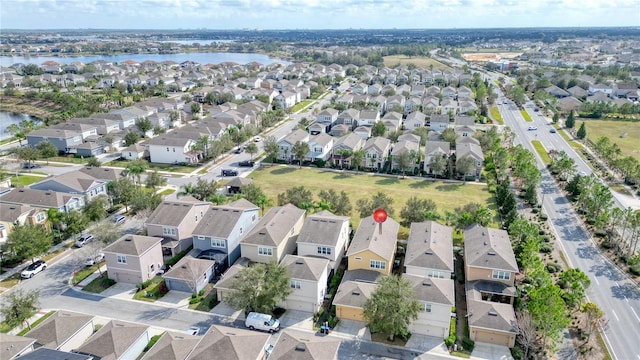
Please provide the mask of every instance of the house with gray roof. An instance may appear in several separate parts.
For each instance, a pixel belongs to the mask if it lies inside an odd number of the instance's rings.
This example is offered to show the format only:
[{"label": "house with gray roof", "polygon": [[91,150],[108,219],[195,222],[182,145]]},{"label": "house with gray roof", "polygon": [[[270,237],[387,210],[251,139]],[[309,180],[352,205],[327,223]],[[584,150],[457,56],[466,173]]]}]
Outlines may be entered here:
[{"label": "house with gray roof", "polygon": [[336,120],[336,124],[343,124],[349,126],[349,130],[351,130],[358,126],[360,117],[360,113],[357,109],[351,108],[346,110],[339,114]]},{"label": "house with gray roof", "polygon": [[408,130],[411,130],[423,127],[425,126],[426,116],[425,114],[419,111],[414,111],[407,115],[406,119],[404,121],[405,128]]},{"label": "house with gray roof", "polygon": [[164,256],[170,257],[192,246],[192,234],[197,225],[203,220],[204,215],[210,207],[212,203],[198,200],[190,196],[187,196],[182,198],[174,200],[165,200],[161,202],[151,215],[147,219],[145,223],[146,232],[148,236],[153,236],[162,238],[162,249]]},{"label": "house with gray roof", "polygon": [[198,259],[190,256],[186,256],[181,259],[163,275],[166,283],[167,289],[174,291],[187,292],[196,294],[206,286],[213,277],[214,273],[214,267],[215,261],[204,259]]},{"label": "house with gray roof", "polygon": [[410,275],[434,278],[451,279],[454,272],[453,253],[453,230],[450,226],[443,225],[435,221],[425,221],[411,223],[408,239],[404,264],[406,273]]},{"label": "house with gray roof", "polygon": [[[41,347],[22,355],[18,358],[21,360],[95,360],[95,357],[91,355],[80,354]],[[0,354],[0,358],[5,359],[1,356]]]},{"label": "house with gray roof", "polygon": [[290,284],[292,291],[280,304],[283,308],[291,310],[297,310],[315,313],[319,311],[323,303],[325,295],[327,294],[327,286],[329,279],[330,260],[322,258],[303,256],[296,256],[287,254],[280,263],[286,270],[288,275],[291,279]]},{"label": "house with gray roof", "polygon": [[[404,140],[406,141],[398,141],[394,146],[390,154],[392,159],[391,165],[392,169],[397,170],[403,173],[406,171],[411,172],[415,171],[418,165],[417,162],[419,159],[419,143],[414,142]],[[399,164],[397,158],[405,153],[414,154],[415,156],[412,161],[407,168],[400,169]]]},{"label": "house with gray roof", "polygon": [[96,179],[109,182],[117,180],[122,177],[122,169],[110,168],[96,167],[90,166],[86,166],[78,170],[78,171],[93,177]]},{"label": "house with gray roof", "polygon": [[158,340],[144,355],[141,360],[185,360],[189,354],[195,348],[202,338],[202,336],[192,335],[171,331],[167,331],[162,334]]},{"label": "house with gray roof", "polygon": [[17,358],[24,354],[27,354],[33,351],[35,348],[36,339],[24,336],[18,336],[0,333],[0,359],[12,360]]},{"label": "house with gray roof", "polygon": [[494,281],[506,283],[510,285],[514,284],[516,272],[518,274],[518,267],[508,234],[505,230],[483,227],[476,224],[464,230],[465,246],[465,278],[467,281],[491,279]]},{"label": "house with gray roof", "polygon": [[37,339],[35,346],[68,352],[79,347],[93,334],[94,328],[94,318],[92,315],[82,314],[64,310],[57,311],[36,327],[29,331],[25,336],[32,338]]},{"label": "house with gray roof", "polygon": [[148,149],[151,162],[155,163],[174,164],[183,164],[181,163],[193,164],[197,163],[201,157],[201,151],[197,151],[192,149],[196,142],[201,136],[197,136],[194,140],[193,136],[189,136],[185,137],[179,136],[178,132],[170,132],[172,133],[162,135],[155,137],[148,141]]},{"label": "house with gray roof", "polygon": [[313,162],[317,160],[327,161],[330,157],[334,142],[334,138],[326,133],[322,132],[310,137],[308,141],[308,145],[310,150],[305,160]]},{"label": "house with gray roof", "polygon": [[35,147],[39,142],[48,141],[55,145],[59,152],[69,153],[70,152],[75,151],[75,148],[83,143],[83,138],[80,132],[73,130],[67,130],[51,128],[41,128],[29,132],[26,136],[28,146]]},{"label": "house with gray roof", "polygon": [[396,249],[397,237],[400,225],[393,219],[389,217],[383,224],[376,223],[373,219],[373,215],[362,219],[350,244],[346,254],[348,258],[348,270],[364,269],[377,271],[383,274],[390,274],[393,266]]},{"label": "house with gray roof", "polygon": [[316,115],[316,122],[327,125],[333,125],[337,120],[339,113],[339,111],[335,109],[332,108],[328,108],[321,111],[321,112]]},{"label": "house with gray roof", "polygon": [[571,96],[571,93],[555,85],[553,85],[543,89],[543,90],[549,94],[554,96],[558,98],[562,98],[564,97]]},{"label": "house with gray roof", "polygon": [[445,338],[449,336],[452,307],[455,306],[454,285],[454,281],[450,278],[431,278],[403,273],[402,278],[408,280],[411,284],[413,292],[415,296],[421,305],[422,311],[418,314],[418,318],[411,323],[410,329],[413,334],[419,334],[437,337],[441,339]]},{"label": "house with gray roof", "polygon": [[343,278],[334,296],[332,303],[335,307],[336,311],[336,316],[341,319],[360,321],[365,321],[363,314],[363,308],[365,303],[371,296],[377,285],[376,280],[381,275],[378,271],[362,270],[349,270],[345,271]]},{"label": "house with gray roof", "polygon": [[249,266],[250,261],[248,258],[244,258],[240,257],[231,267],[229,267],[215,284],[214,287],[216,291],[218,300],[224,301],[228,298],[228,294],[235,290],[232,289],[233,280],[237,278],[240,271]]},{"label": "house with gray roof", "polygon": [[379,170],[386,162],[391,150],[391,142],[389,139],[382,137],[373,137],[368,139],[362,149],[365,151],[364,167],[371,169],[375,169]]},{"label": "house with gray roof", "polygon": [[341,341],[338,339],[330,337],[323,337],[313,336],[309,333],[292,330],[287,329],[281,333],[269,358],[271,360],[288,360],[292,359],[309,360],[337,360]]},{"label": "house with gray roof", "polygon": [[350,229],[350,217],[335,215],[328,211],[324,210],[307,217],[297,238],[297,254],[303,256],[314,256],[329,259],[331,268],[336,269],[340,265],[340,261],[348,248]]},{"label": "house with gray roof", "polygon": [[148,331],[148,326],[144,325],[116,320],[112,320],[103,326],[80,347],[73,352],[93,355],[103,360],[135,359],[140,355],[148,343],[151,337]]},{"label": "house with gray roof", "polygon": [[380,120],[380,113],[376,110],[361,110],[360,113],[358,122],[357,126],[373,126],[376,122]]},{"label": "house with gray roof", "polygon": [[42,209],[37,209],[27,205],[15,204],[9,204],[0,202],[0,247],[7,239],[7,237],[15,225],[39,225],[46,226],[47,212]]},{"label": "house with gray roof", "polygon": [[103,249],[109,278],[119,282],[123,282],[132,284],[136,284],[153,278],[163,265],[164,263],[161,244],[163,238],[130,234],[126,234],[114,242]]},{"label": "house with gray roof", "polygon": [[[456,141],[456,170],[461,176],[466,177],[474,177],[479,178],[483,166],[484,160],[484,155],[480,146],[474,143],[460,141],[460,139],[472,138],[470,137],[466,137],[464,138],[459,138]],[[462,158],[472,158],[475,166],[471,167],[468,171],[463,174],[462,175],[460,171],[458,166]]]},{"label": "house with gray roof", "polygon": [[241,250],[241,256],[249,258],[251,261],[265,263],[272,261],[280,262],[286,254],[292,254],[296,248],[296,239],[301,230],[303,224],[306,211],[298,208],[290,203],[283,206],[277,206],[270,209],[256,225],[245,236],[240,242]]},{"label": "house with gray roof", "polygon": [[239,199],[228,204],[215,206],[210,207],[204,214],[203,218],[196,226],[193,231],[193,243],[194,249],[198,249],[202,251],[206,251],[211,254],[221,254],[217,259],[216,267],[218,272],[223,271],[240,257],[240,240],[259,222],[259,208],[255,205],[245,199]]},{"label": "house with gray roof", "polygon": [[277,142],[279,149],[277,159],[282,160],[289,162],[296,160],[293,151],[293,146],[298,142],[308,143],[310,136],[308,132],[302,129],[296,129],[283,138]]},{"label": "house with gray roof", "polygon": [[72,194],[78,194],[84,196],[87,202],[95,198],[101,196],[107,196],[107,181],[99,179],[79,170],[74,171],[52,177],[46,178],[39,182],[30,185],[31,189],[50,191]]},{"label": "house with gray roof", "polygon": [[216,358],[223,359],[262,359],[266,358],[266,352],[265,348],[270,337],[269,334],[240,328],[217,325],[212,325],[205,335],[201,337],[200,341],[193,349],[186,359],[189,360],[208,360]]},{"label": "house with gray roof", "polygon": [[335,166],[339,166],[341,167],[345,166],[349,167],[351,161],[352,155],[345,155],[348,154],[352,154],[356,151],[361,150],[365,142],[361,137],[353,133],[349,133],[335,140],[332,151],[332,161]]},{"label": "house with gray roof", "polygon": [[431,115],[429,122],[429,127],[431,131],[441,132],[448,128],[450,124],[450,120],[449,115],[446,114],[440,115],[433,114],[435,115]]},{"label": "house with gray roof", "polygon": [[74,194],[70,194],[59,192],[26,188],[14,188],[7,191],[0,193],[0,203],[18,205],[27,205],[37,209],[47,210],[51,208],[55,208],[62,212],[80,209],[85,206],[85,200],[82,195]]}]

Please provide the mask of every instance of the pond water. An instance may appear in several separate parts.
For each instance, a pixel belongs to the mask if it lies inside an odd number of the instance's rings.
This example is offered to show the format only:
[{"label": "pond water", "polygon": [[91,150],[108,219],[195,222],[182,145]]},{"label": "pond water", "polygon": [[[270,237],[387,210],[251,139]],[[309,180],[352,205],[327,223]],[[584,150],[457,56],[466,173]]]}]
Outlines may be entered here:
[{"label": "pond water", "polygon": [[30,120],[39,123],[38,119],[26,114],[19,114],[7,112],[0,112],[0,141],[11,137],[11,134],[5,130],[12,124],[18,124],[22,121],[26,120]]}]

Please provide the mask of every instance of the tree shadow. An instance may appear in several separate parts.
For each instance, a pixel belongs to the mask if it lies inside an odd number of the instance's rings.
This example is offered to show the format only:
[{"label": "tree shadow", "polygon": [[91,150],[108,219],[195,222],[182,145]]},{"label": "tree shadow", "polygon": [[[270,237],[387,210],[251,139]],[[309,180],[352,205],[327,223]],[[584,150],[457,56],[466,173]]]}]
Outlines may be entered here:
[{"label": "tree shadow", "polygon": [[409,187],[417,189],[421,189],[430,187],[434,185],[436,181],[432,180],[424,180],[422,181],[414,182],[410,184],[409,183]]},{"label": "tree shadow", "polygon": [[379,185],[392,185],[400,183],[398,178],[385,178],[383,179],[376,180],[376,182],[375,183]]},{"label": "tree shadow", "polygon": [[339,180],[342,179],[349,179],[353,177],[353,174],[345,172],[340,172],[333,176],[333,179]]},{"label": "tree shadow", "polygon": [[292,167],[281,167],[277,169],[274,169],[271,173],[275,175],[281,175],[290,173],[295,172],[296,169]]},{"label": "tree shadow", "polygon": [[622,299],[626,298],[633,300],[640,300],[640,290],[638,287],[628,283],[618,286],[611,286],[612,295],[617,298]]},{"label": "tree shadow", "polygon": [[605,264],[598,264],[590,266],[589,272],[593,272],[594,276],[601,277],[605,277],[612,281],[619,281],[623,280],[623,276],[618,271],[614,269],[608,264],[604,263]]},{"label": "tree shadow", "polygon": [[462,185],[463,184],[441,184],[443,185],[438,185],[436,188],[437,190],[445,192],[449,192],[458,191]]}]

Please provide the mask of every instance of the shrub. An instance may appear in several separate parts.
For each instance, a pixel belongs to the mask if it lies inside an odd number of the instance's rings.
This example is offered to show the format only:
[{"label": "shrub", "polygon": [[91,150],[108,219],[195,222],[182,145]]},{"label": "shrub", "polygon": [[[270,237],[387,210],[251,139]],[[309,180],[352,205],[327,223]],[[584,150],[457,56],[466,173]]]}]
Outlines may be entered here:
[{"label": "shrub", "polygon": [[194,297],[189,300],[189,304],[195,304],[199,302],[200,302],[201,298],[195,297]]},{"label": "shrub", "polygon": [[547,254],[552,252],[552,250],[553,250],[551,246],[547,244],[543,245],[542,245],[539,252]]},{"label": "shrub", "polygon": [[604,249],[609,249],[613,248],[613,243],[612,243],[609,241],[603,241],[600,246]]},{"label": "shrub", "polygon": [[524,358],[524,354],[521,348],[517,347],[515,347],[511,349],[511,353],[514,359],[516,360],[520,360]]},{"label": "shrub", "polygon": [[472,352],[475,344],[474,341],[467,337],[464,337],[462,341],[462,345],[464,349],[470,352]]},{"label": "shrub", "polygon": [[560,271],[561,269],[561,268],[558,264],[552,263],[547,265],[546,268],[549,273],[555,273]]},{"label": "shrub", "polygon": [[203,296],[204,294],[204,289],[202,289],[198,292],[198,296]]},{"label": "shrub", "polygon": [[640,264],[635,264],[637,265],[630,266],[629,269],[630,273],[636,276],[640,276]]},{"label": "shrub", "polygon": [[539,216],[541,221],[546,221],[548,219],[548,215],[544,214],[541,213]]},{"label": "shrub", "polygon": [[600,237],[601,238],[606,236],[607,234],[607,232],[606,231],[602,229],[599,229],[595,231],[594,234],[596,237]]},{"label": "shrub", "polygon": [[531,211],[532,213],[537,214],[539,211],[539,209],[537,208],[533,208]]},{"label": "shrub", "polygon": [[456,341],[456,337],[455,335],[451,335],[446,338],[445,339],[445,343],[447,347],[451,347]]},{"label": "shrub", "polygon": [[541,229],[538,231],[539,235],[543,236],[541,235],[545,235],[545,231],[542,229]]},{"label": "shrub", "polygon": [[196,293],[192,293],[191,295],[191,299],[195,299],[197,296],[197,294]]}]

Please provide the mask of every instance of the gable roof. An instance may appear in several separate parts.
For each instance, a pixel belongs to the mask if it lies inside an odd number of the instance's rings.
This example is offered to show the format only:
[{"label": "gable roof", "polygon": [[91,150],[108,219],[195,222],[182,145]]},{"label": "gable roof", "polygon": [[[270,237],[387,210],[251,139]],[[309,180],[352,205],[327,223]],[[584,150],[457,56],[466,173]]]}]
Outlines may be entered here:
[{"label": "gable roof", "polygon": [[[122,174],[122,170],[118,169],[98,167],[87,166],[78,170],[78,171],[93,177],[100,180],[108,181],[112,181],[116,180],[120,178]],[[142,151],[147,148],[142,147]]]},{"label": "gable roof", "polygon": [[203,259],[198,259],[190,256],[186,256],[181,259],[164,274],[164,277],[189,281],[193,281],[201,276],[214,266],[215,262],[211,260]]},{"label": "gable roof", "polygon": [[79,193],[83,193],[100,184],[106,181],[99,180],[92,176],[83,172],[77,170],[55,176],[52,178],[46,178],[42,181],[31,185],[31,188],[42,190],[47,190],[47,184],[51,182],[60,184],[73,190]]},{"label": "gable roof", "polygon": [[[200,201],[190,196],[187,196],[180,199],[172,200],[164,200],[154,211],[149,217],[144,225],[178,226],[183,222],[185,218],[194,207],[200,205],[207,209],[208,209],[211,203]],[[205,209],[202,210],[202,215],[197,215],[200,219],[204,215]]]},{"label": "gable roof", "polygon": [[247,258],[239,258],[232,266],[228,268],[222,276],[216,283],[213,288],[220,289],[230,289],[230,287],[232,282],[240,271],[249,266],[250,260]]},{"label": "gable roof", "polygon": [[305,141],[309,138],[309,134],[307,131],[300,129],[296,129],[290,133],[278,142],[278,143],[282,142],[286,142],[292,145],[294,145],[299,141],[307,142]]},{"label": "gable roof", "polygon": [[518,266],[512,248],[508,234],[505,230],[489,228],[476,224],[464,230],[464,239],[465,245],[464,250],[465,262],[466,266],[509,271],[516,273],[518,272]]},{"label": "gable roof", "polygon": [[82,195],[74,194],[67,194],[59,192],[33,189],[27,188],[15,188],[10,191],[1,195],[0,198],[0,202],[5,203],[14,203],[30,205],[37,207],[53,208],[52,207],[58,208],[68,203],[71,199],[75,198],[82,199]]},{"label": "gable roof", "polygon": [[274,347],[273,351],[269,357],[270,360],[326,360],[337,359],[341,341],[338,339],[330,337],[319,337],[312,334],[298,331],[286,330],[281,333]]},{"label": "gable roof", "polygon": [[37,339],[38,346],[42,346],[47,348],[56,349],[92,320],[94,316],[61,310],[56,312],[36,327],[29,331],[26,336]]},{"label": "gable roof", "polygon": [[208,360],[215,358],[230,360],[257,359],[264,351],[264,348],[270,336],[269,334],[238,328],[229,327],[217,325],[213,325],[200,341],[187,358],[187,360]]},{"label": "gable roof", "polygon": [[103,360],[115,360],[120,358],[139,337],[147,331],[148,327],[145,325],[132,323],[116,320],[111,320],[90,337],[82,346],[78,348],[79,352],[92,354],[98,356]]},{"label": "gable roof", "polygon": [[339,286],[334,297],[333,305],[347,306],[349,307],[362,308],[366,300],[370,298],[371,294],[375,289],[377,285],[376,283],[363,282],[348,280],[342,282]]},{"label": "gable roof", "polygon": [[166,331],[142,358],[144,360],[184,360],[187,356],[196,346],[202,338],[201,336],[190,335],[171,331]]},{"label": "gable roof", "polygon": [[329,265],[329,261],[328,259],[299,256],[287,254],[280,263],[280,265],[286,268],[289,276],[294,279],[316,281],[320,280],[322,275],[327,269]]},{"label": "gable roof", "polygon": [[138,256],[143,254],[147,251],[161,242],[163,238],[129,234],[125,234],[119,239],[103,249],[104,252],[108,252],[122,254]]},{"label": "gable roof", "polygon": [[227,239],[231,234],[231,232],[244,213],[247,211],[255,210],[257,215],[258,207],[245,199],[240,199],[229,204],[210,207],[204,215],[202,219],[198,224],[193,231],[193,235],[201,235]]},{"label": "gable roof", "polygon": [[466,156],[470,156],[480,161],[484,160],[484,156],[482,150],[480,146],[474,143],[468,142],[460,142],[456,141],[456,158],[459,159]]},{"label": "gable roof", "polygon": [[425,148],[426,148],[425,152],[427,155],[432,153],[437,150],[441,150],[444,154],[449,155],[451,154],[450,146],[450,142],[441,141],[433,140],[427,140]]},{"label": "gable roof", "polygon": [[404,273],[403,272],[402,277],[410,282],[412,286],[413,292],[418,300],[426,302],[450,305],[455,305],[454,285],[454,281],[451,279],[431,278],[427,278],[419,276],[415,276]]},{"label": "gable roof", "polygon": [[347,256],[349,256],[368,250],[374,253],[384,259],[391,261],[396,248],[397,237],[399,225],[396,221],[389,217],[382,225],[382,232],[381,234],[379,224],[374,221],[373,216],[369,216],[360,220],[360,223],[354,236],[347,252]]},{"label": "gable roof", "polygon": [[451,227],[443,225],[435,221],[427,221],[423,222],[415,222],[411,224],[408,238],[404,266],[412,266],[437,269],[454,272],[453,259],[453,239],[452,235],[453,231]]},{"label": "gable roof", "polygon": [[285,205],[271,208],[249,233],[241,240],[241,244],[263,245],[272,246],[278,246],[286,238],[296,222],[305,215],[306,211],[298,208],[290,203]]},{"label": "gable roof", "polygon": [[311,215],[306,218],[297,239],[297,243],[305,243],[335,246],[344,222],[348,222],[351,217],[345,216],[341,216],[335,215],[328,211],[325,210]]},{"label": "gable roof", "polygon": [[11,359],[18,354],[24,350],[32,346],[37,340],[29,337],[9,335],[10,334],[0,333],[0,359]]},{"label": "gable roof", "polygon": [[491,302],[482,300],[480,291],[474,288],[475,282],[468,282],[466,285],[467,307],[468,321],[470,326],[478,327],[513,333],[518,333],[517,324],[513,305],[506,303]]},{"label": "gable roof", "polygon": [[388,139],[383,137],[372,137],[367,140],[363,148],[367,151],[371,150],[372,149],[376,151],[377,152],[382,152],[388,150],[392,142]]}]

